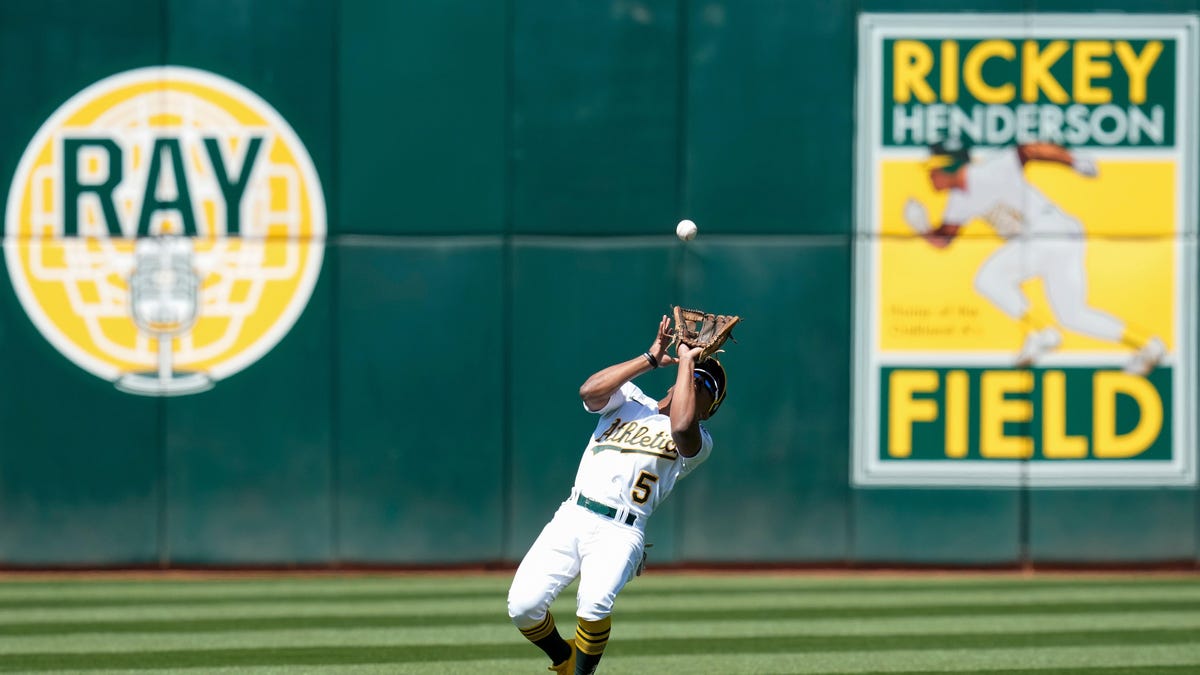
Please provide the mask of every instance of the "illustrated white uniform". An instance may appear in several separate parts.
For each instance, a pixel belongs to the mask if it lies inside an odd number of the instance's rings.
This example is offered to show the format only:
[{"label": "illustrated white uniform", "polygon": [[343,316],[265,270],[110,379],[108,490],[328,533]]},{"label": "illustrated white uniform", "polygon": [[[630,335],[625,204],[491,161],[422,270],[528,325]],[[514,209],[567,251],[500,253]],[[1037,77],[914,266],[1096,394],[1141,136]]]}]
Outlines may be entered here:
[{"label": "illustrated white uniform", "polygon": [[690,473],[711,454],[712,438],[701,424],[702,449],[690,459],[679,455],[672,440],[670,418],[658,412],[658,402],[629,381],[621,386],[598,412],[600,419],[581,459],[571,494],[561,505],[520,563],[508,595],[508,612],[517,628],[530,628],[543,619],[558,594],[578,576],[577,616],[593,622],[611,614],[616,595],[632,577],[643,557],[645,524],[656,508],[667,498],[678,480]]},{"label": "illustrated white uniform", "polygon": [[1016,148],[1008,148],[986,161],[966,168],[966,189],[952,189],[942,218],[943,223],[964,225],[973,218],[983,219],[1007,242],[982,265],[975,278],[975,289],[1011,317],[1019,320],[1028,312],[1029,303],[1020,287],[1021,282],[1034,277],[1041,278],[1051,308],[1061,325],[1071,330],[1108,341],[1120,341],[1124,330],[1123,321],[1087,305],[1084,255],[1084,231],[1080,222],[1060,209],[1026,180]]}]

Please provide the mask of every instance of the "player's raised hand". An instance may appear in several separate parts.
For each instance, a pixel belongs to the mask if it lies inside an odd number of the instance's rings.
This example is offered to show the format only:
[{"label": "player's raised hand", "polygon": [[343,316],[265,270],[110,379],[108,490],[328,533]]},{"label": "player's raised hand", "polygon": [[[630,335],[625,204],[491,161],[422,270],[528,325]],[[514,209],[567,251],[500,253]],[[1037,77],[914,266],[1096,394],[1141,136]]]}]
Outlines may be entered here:
[{"label": "player's raised hand", "polygon": [[671,328],[671,319],[668,315],[663,315],[659,325],[657,335],[648,352],[656,359],[660,367],[674,364],[676,361],[675,357],[671,356],[668,349],[674,337]]},{"label": "player's raised hand", "polygon": [[704,350],[703,346],[692,347],[683,343],[679,343],[676,347],[678,360],[682,361],[685,360],[694,362]]},{"label": "player's raised hand", "polygon": [[1072,168],[1081,175],[1088,177],[1098,177],[1098,169],[1094,161],[1090,158],[1074,155],[1071,162]]},{"label": "player's raised hand", "polygon": [[924,204],[911,197],[906,200],[903,210],[903,217],[906,223],[919,235],[924,235],[930,232],[932,228],[930,222],[927,209]]}]

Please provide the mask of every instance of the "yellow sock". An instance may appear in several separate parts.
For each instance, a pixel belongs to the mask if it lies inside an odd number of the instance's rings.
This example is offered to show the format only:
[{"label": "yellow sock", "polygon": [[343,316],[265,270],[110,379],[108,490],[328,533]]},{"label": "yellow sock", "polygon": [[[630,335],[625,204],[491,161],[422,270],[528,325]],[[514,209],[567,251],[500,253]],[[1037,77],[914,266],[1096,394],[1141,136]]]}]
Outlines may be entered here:
[{"label": "yellow sock", "polygon": [[544,651],[554,664],[558,664],[567,660],[571,654],[571,646],[561,638],[557,630],[554,619],[551,613],[547,612],[543,620],[528,628],[520,629],[521,633],[531,642]]},{"label": "yellow sock", "polygon": [[576,633],[576,646],[580,652],[597,657],[603,653],[609,637],[611,624],[611,616],[595,621],[590,621],[582,618],[578,618],[578,625]]},{"label": "yellow sock", "polygon": [[1149,341],[1150,337],[1140,330],[1131,326],[1127,325],[1121,337],[1121,342],[1135,349],[1140,349]]},{"label": "yellow sock", "polygon": [[552,615],[548,611],[543,620],[528,628],[520,629],[521,633],[532,642],[536,642],[548,636],[555,631],[555,623]]},{"label": "yellow sock", "polygon": [[1031,310],[1021,317],[1020,322],[1026,329],[1029,332],[1039,331],[1048,327],[1051,323],[1050,321]]}]

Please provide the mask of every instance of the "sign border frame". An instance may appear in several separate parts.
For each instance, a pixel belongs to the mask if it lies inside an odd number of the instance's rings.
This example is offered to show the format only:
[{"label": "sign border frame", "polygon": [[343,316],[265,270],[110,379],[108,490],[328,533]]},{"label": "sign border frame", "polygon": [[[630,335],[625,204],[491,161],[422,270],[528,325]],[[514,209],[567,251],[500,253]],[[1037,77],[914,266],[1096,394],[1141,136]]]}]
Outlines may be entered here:
[{"label": "sign border frame", "polygon": [[[1200,32],[1200,15],[1179,13],[1116,14],[1016,13],[862,13],[858,16],[855,89],[856,101],[852,296],[854,300],[851,403],[851,484],[855,487],[1110,487],[1195,486],[1197,481],[1196,416],[1188,407],[1197,401],[1196,343],[1197,193],[1191,187],[1198,174],[1198,108],[1184,103],[1198,100],[1197,78],[1184,75],[1200,73],[1197,37]],[[963,38],[1026,35],[1129,37],[1131,31],[1149,37],[1159,34],[1176,40],[1176,146],[1170,153],[1181,157],[1176,205],[1180,210],[1177,255],[1176,345],[1172,418],[1174,426],[1173,454],[1171,462],[1130,460],[1105,464],[1060,464],[1018,460],[902,461],[887,466],[878,456],[880,391],[876,377],[882,364],[873,344],[877,331],[874,287],[880,254],[876,226],[880,221],[878,161],[882,155],[882,120],[878,96],[883,39],[895,32],[907,35],[918,29],[922,35]],[[1080,29],[1081,19],[1089,25]]]}]

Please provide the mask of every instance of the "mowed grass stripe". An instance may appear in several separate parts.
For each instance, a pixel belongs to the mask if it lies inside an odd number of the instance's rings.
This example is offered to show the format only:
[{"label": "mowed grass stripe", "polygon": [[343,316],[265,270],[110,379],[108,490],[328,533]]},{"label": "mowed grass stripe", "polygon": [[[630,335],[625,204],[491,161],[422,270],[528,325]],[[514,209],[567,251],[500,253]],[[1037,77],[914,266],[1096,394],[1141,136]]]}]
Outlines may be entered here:
[{"label": "mowed grass stripe", "polygon": [[1143,588],[1200,586],[1200,577],[1193,573],[1182,573],[1175,575],[1144,575],[1132,574],[1109,576],[1084,575],[1068,577],[1058,576],[990,575],[975,577],[953,573],[943,575],[920,573],[894,577],[850,572],[836,576],[775,575],[768,573],[752,573],[744,575],[722,574],[657,573],[653,569],[630,585],[630,589],[661,591],[689,590],[698,587],[727,590],[733,592],[748,590],[790,590],[824,592],[883,592],[925,590],[1006,590],[1016,587],[1040,589],[1091,588]]},{"label": "mowed grass stripe", "polygon": [[[187,593],[213,589],[225,594],[291,593],[300,590],[313,593],[423,592],[432,589],[442,592],[470,592],[507,587],[512,577],[512,572],[494,572],[483,574],[428,574],[328,577],[297,577],[277,576],[241,579],[204,578],[185,580],[152,577],[126,580],[100,580],[67,578],[50,581],[34,581],[11,577],[0,580],[0,598],[57,595],[65,591],[94,596],[154,593],[158,590]],[[831,576],[750,572],[746,574],[722,573],[709,574],[651,570],[650,574],[635,581],[637,587],[665,590],[691,589],[700,586],[738,591],[788,589],[826,591],[957,589],[995,590],[1019,585],[1029,587],[1142,587],[1196,585],[1200,580],[1193,574],[1164,575],[1060,576],[988,575],[973,577],[968,574],[922,574],[895,576],[849,573]]]},{"label": "mowed grass stripe", "polygon": [[[143,618],[115,616],[88,620],[72,619],[21,621],[11,620],[0,625],[0,636],[44,635],[88,633],[198,633],[228,631],[288,630],[321,628],[352,629],[359,627],[390,628],[451,626],[509,620],[502,604],[492,610],[425,615],[415,612],[354,614],[312,611],[306,614],[261,611],[247,616],[232,615],[197,617],[184,615]],[[726,608],[716,604],[705,607],[679,610],[644,608],[634,610],[618,606],[614,613],[615,620],[632,619],[679,622],[894,617],[958,617],[1024,615],[1034,611],[1047,615],[1059,615],[1120,612],[1131,616],[1131,623],[1136,623],[1135,613],[1169,610],[1180,612],[1200,612],[1200,600],[1152,600],[1137,602],[1103,603],[1055,603],[1031,607],[1028,603],[1006,604],[858,607],[822,607]],[[571,616],[573,609],[555,609],[556,616]]]},{"label": "mowed grass stripe", "polygon": [[[1050,633],[874,636],[868,640],[855,636],[805,636],[734,638],[716,637],[627,641],[607,656],[660,656],[664,654],[686,655],[702,662],[708,655],[751,654],[760,655],[809,652],[900,650],[958,650],[1090,646],[1186,645],[1196,649],[1195,654],[1200,659],[1195,630],[1067,631]],[[451,647],[440,645],[382,646],[317,646],[267,648],[166,650],[124,653],[102,652],[68,653],[55,652],[11,654],[0,657],[0,671],[40,671],[56,669],[176,668],[187,667],[261,665],[302,665],[435,662],[444,660],[517,658],[529,652],[529,644],[516,643],[505,645],[464,644]]]},{"label": "mowed grass stripe", "polygon": [[[1104,675],[1195,672],[1195,666],[1200,660],[1194,650],[1177,646],[1149,646],[1145,647],[1072,647],[1060,648],[909,651],[903,650],[862,652],[751,654],[710,655],[693,660],[672,656],[645,656],[605,660],[605,675],[631,675],[658,672],[684,672],[697,675],[758,675],[834,673],[940,673],[983,672],[992,673],[1015,672],[1036,675],[1071,673],[1100,673]],[[429,670],[427,675],[442,675],[456,671]],[[512,669],[494,672],[517,673],[523,671]],[[404,675],[418,671],[401,670]],[[476,672],[469,669],[462,669],[456,672]]]},{"label": "mowed grass stripe", "polygon": [[[701,661],[681,656],[639,657],[604,660],[605,675],[643,675],[650,672],[726,675],[750,675],[840,673],[902,673],[912,675],[969,671],[988,675],[1168,675],[1196,673],[1196,658],[1173,647],[1123,648],[1117,653],[1089,648],[1084,653],[1078,648],[1055,648],[1024,650],[991,650],[963,656],[956,652],[898,652],[776,654],[764,655],[743,654],[707,656]],[[524,675],[541,671],[545,664],[540,660],[525,658],[398,664],[371,664],[306,666],[249,666],[205,668],[206,675],[459,675],[463,673],[478,673]],[[194,675],[195,669],[170,668],[155,670],[164,675]],[[127,675],[146,671],[129,669],[111,670],[94,670],[99,675]],[[1042,667],[1001,667],[1005,664],[1038,664]],[[1074,668],[1081,661],[1097,664]],[[915,667],[908,662],[913,661],[923,665]]]},{"label": "mowed grass stripe", "polygon": [[[1194,630],[1200,636],[1200,612],[1186,613],[1158,612],[1135,615],[1135,624],[1128,613],[1051,616],[1035,615],[954,617],[944,618],[881,618],[664,622],[621,617],[614,622],[612,638],[616,641],[656,641],[662,639],[696,639],[697,635],[736,638],[804,636],[853,636],[860,637],[938,634],[1007,634],[1073,631],[1124,631],[1133,625],[1139,630]],[[379,628],[363,627],[244,631],[215,631],[210,633],[126,634],[96,633],[0,637],[0,654],[188,650],[202,644],[204,649],[255,648],[279,648],[324,645],[357,646],[390,646],[484,644],[504,645],[522,641],[515,628],[504,619],[485,623],[435,627]],[[559,626],[566,636],[571,626]]]},{"label": "mowed grass stripe", "polygon": [[[232,592],[222,589],[132,589],[125,593],[110,590],[106,595],[76,594],[73,589],[39,592],[31,596],[0,598],[0,616],[5,610],[26,611],[33,609],[88,609],[142,607],[222,606],[252,603],[303,604],[321,603],[368,604],[471,602],[491,601],[508,595],[507,584],[483,589],[354,589],[313,591],[299,587],[252,593],[249,588]],[[1176,596],[1180,593],[1200,599],[1200,584],[1150,585],[1036,585],[1009,584],[990,586],[913,588],[909,586],[873,587],[869,589],[792,589],[785,587],[770,589],[740,589],[736,587],[686,586],[663,589],[630,586],[623,596],[639,602],[673,602],[682,595],[699,602],[708,597],[747,597],[746,602],[760,602],[760,598],[804,598],[811,603],[862,602],[882,596],[909,598],[918,595],[925,597],[942,595],[978,599],[1019,594],[1031,598],[1068,598],[1085,594],[1108,598],[1143,596],[1149,593],[1159,596]]]},{"label": "mowed grass stripe", "polygon": [[690,663],[671,656],[646,656],[617,659],[605,663],[605,675],[628,675],[651,672],[686,672],[697,675],[757,675],[831,673],[923,673],[1000,672],[1011,671],[1041,675],[1066,672],[1118,674],[1132,668],[1143,674],[1170,672],[1169,668],[1179,668],[1178,672],[1193,672],[1200,659],[1195,647],[1174,645],[1151,647],[1102,646],[1016,649],[1007,648],[968,650],[954,649],[915,651],[909,650],[887,650],[860,652],[823,652],[770,654],[763,657],[752,654],[710,655],[692,662],[688,670],[678,669]]},{"label": "mowed grass stripe", "polygon": [[425,599],[443,597],[477,598],[506,593],[511,578],[507,577],[458,584],[441,580],[427,582],[384,580],[388,583],[371,580],[358,584],[326,584],[315,582],[311,585],[302,582],[234,584],[226,582],[196,581],[183,584],[154,581],[134,582],[96,587],[71,583],[24,588],[24,584],[0,583],[0,607],[20,607],[28,603],[95,603],[151,601],[250,601],[295,598],[310,598],[316,600],[347,597],[354,598]]},{"label": "mowed grass stripe", "polygon": [[[460,675],[470,673],[526,675],[542,670],[539,665],[512,659],[503,660],[443,662],[425,665],[409,664],[376,664],[313,668],[264,666],[209,669],[203,671],[208,675]],[[938,670],[864,670],[859,668],[781,669],[772,668],[773,664],[765,663],[745,669],[731,669],[739,656],[722,659],[712,670],[707,663],[696,668],[683,659],[671,657],[665,659],[641,660],[636,668],[623,666],[605,667],[605,675],[644,675],[648,672],[681,673],[710,673],[714,675],[793,675],[806,673],[871,675],[875,673],[904,673],[908,675],[937,674],[962,671],[957,668]],[[983,675],[1164,675],[1195,675],[1195,665],[1155,665],[1075,668],[1053,666],[1037,669],[971,669],[972,673]],[[143,672],[136,670],[98,670],[95,675],[126,675]],[[159,672],[165,675],[194,675],[195,669],[167,669]]]},{"label": "mowed grass stripe", "polygon": [[[942,590],[922,592],[862,593],[847,595],[775,593],[710,594],[699,588],[692,592],[664,596],[630,593],[620,598],[621,611],[661,610],[702,611],[712,607],[724,607],[732,611],[747,609],[763,610],[795,608],[841,610],[849,608],[883,610],[892,607],[906,607],[920,613],[925,607],[966,606],[1037,606],[1049,604],[1074,605],[1150,602],[1177,603],[1200,602],[1200,586],[1179,588],[1114,589],[1101,593],[1075,588],[1042,592],[1019,588],[1007,591],[955,592]],[[335,597],[316,601],[292,602],[285,598],[278,601],[247,601],[243,599],[220,604],[201,603],[149,604],[109,607],[35,607],[0,610],[0,626],[14,623],[91,621],[204,619],[220,617],[334,615],[392,615],[409,614],[433,617],[483,611],[506,612],[505,594],[499,593],[493,596],[465,598],[386,600]],[[567,588],[568,598],[575,591]]]},{"label": "mowed grass stripe", "polygon": [[0,580],[0,597],[55,593],[72,589],[77,593],[99,595],[164,590],[188,592],[203,588],[214,589],[231,594],[242,592],[253,594],[272,592],[288,593],[299,589],[309,592],[371,592],[377,590],[403,591],[410,590],[419,592],[431,588],[449,591],[468,591],[506,586],[513,576],[511,572],[453,574],[445,573],[388,575],[290,576],[286,573],[244,578],[222,578],[221,574],[190,579],[175,579],[167,576],[157,577],[151,572],[143,578],[113,580],[65,577],[61,579],[35,581],[11,577]]},{"label": "mowed grass stripe", "polygon": [[[506,593],[510,579],[508,575],[461,579],[415,577],[350,579],[333,582],[325,580],[257,581],[130,582],[89,584],[77,581],[52,583],[0,582],[0,608],[24,609],[32,607],[125,606],[140,604],[221,603],[275,600],[302,602],[349,597],[366,602],[387,602],[396,600],[479,599]],[[737,578],[720,576],[700,581],[693,575],[669,575],[642,579],[629,587],[628,594],[648,597],[700,592],[709,594],[794,593],[829,595],[930,592],[1009,592],[1018,589],[1039,593],[1087,588],[1093,592],[1140,592],[1146,589],[1200,588],[1200,578],[1156,578],[1113,580],[1055,580],[1021,579],[960,581],[953,579],[879,581],[844,579],[814,581],[800,577]]]},{"label": "mowed grass stripe", "polygon": [[[1054,666],[1046,668],[997,669],[971,670],[975,675],[1046,675],[1049,670],[1054,675],[1170,675],[1176,674],[1195,675],[1197,665],[1157,665],[1155,666],[1125,666],[1066,668]],[[948,672],[944,670],[920,670],[916,671],[902,671],[908,675],[932,675]],[[872,675],[872,673],[891,672],[897,671],[856,671],[860,675]]]},{"label": "mowed grass stripe", "polygon": [[363,594],[305,593],[252,595],[248,594],[218,595],[214,593],[178,595],[163,594],[151,595],[135,594],[126,596],[96,597],[75,597],[66,595],[57,597],[12,599],[0,600],[0,615],[9,610],[19,612],[34,609],[89,609],[143,607],[185,607],[240,606],[263,603],[289,605],[306,605],[319,603],[356,604],[443,603],[447,601],[494,602],[505,599],[507,589],[493,589],[488,591],[479,591],[442,593],[437,591]]}]

